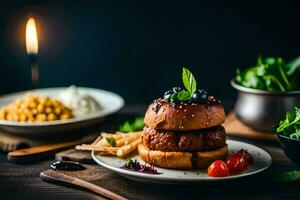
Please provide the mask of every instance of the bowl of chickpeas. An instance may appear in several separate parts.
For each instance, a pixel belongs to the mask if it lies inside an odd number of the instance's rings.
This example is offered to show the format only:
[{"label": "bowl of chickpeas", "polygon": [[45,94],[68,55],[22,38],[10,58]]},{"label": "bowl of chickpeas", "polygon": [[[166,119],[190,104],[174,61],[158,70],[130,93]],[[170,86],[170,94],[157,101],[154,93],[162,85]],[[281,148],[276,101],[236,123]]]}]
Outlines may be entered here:
[{"label": "bowl of chickpeas", "polygon": [[72,110],[64,105],[58,100],[52,98],[41,96],[33,95],[31,92],[24,97],[16,100],[12,103],[5,107],[0,110],[0,120],[3,120],[17,122],[43,122],[59,120],[65,120],[73,118]]},{"label": "bowl of chickpeas", "polygon": [[102,120],[104,117],[117,111],[123,106],[124,102],[122,98],[118,95],[107,91],[90,88],[80,88],[78,89],[83,90],[93,96],[103,108],[98,112],[93,113],[80,116],[76,116],[71,108],[65,105],[57,98],[57,94],[65,90],[67,88],[47,88],[45,89],[39,89],[32,91],[26,91],[7,95],[0,97],[0,128],[8,132],[20,134],[34,135],[73,130],[83,128],[94,125]]}]

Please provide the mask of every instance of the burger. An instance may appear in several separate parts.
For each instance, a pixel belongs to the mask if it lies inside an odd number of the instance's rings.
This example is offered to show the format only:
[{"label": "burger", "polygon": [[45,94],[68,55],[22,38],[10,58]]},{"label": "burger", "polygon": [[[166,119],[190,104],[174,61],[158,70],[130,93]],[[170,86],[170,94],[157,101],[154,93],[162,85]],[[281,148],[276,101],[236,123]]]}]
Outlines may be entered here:
[{"label": "burger", "polygon": [[179,169],[206,168],[216,160],[222,160],[226,158],[228,151],[226,140],[226,133],[224,128],[221,124],[225,121],[225,113],[221,102],[214,97],[210,95],[204,90],[197,90],[196,85],[196,81],[192,73],[188,69],[183,68],[182,78],[185,89],[176,87],[165,93],[164,98],[159,98],[153,101],[149,106],[145,115],[145,126],[143,130],[142,142],[138,147],[138,153],[142,160],[152,165],[164,168]]}]

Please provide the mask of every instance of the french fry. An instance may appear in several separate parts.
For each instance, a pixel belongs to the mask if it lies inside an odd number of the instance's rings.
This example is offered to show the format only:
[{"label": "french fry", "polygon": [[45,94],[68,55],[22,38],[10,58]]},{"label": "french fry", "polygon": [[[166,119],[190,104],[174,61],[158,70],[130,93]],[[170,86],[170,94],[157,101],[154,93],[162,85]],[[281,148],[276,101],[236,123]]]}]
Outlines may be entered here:
[{"label": "french fry", "polygon": [[138,139],[134,141],[133,142],[121,147],[117,150],[116,155],[119,157],[123,157],[136,149],[138,145],[141,141],[141,138]]},{"label": "french fry", "polygon": [[116,143],[116,147],[120,147],[124,145],[126,145],[132,142],[141,137],[142,133],[143,132],[122,133],[119,132],[115,134],[103,133],[100,135],[104,138],[96,145],[102,147],[107,147],[112,146],[106,141],[106,137],[113,137],[115,139]]},{"label": "french fry", "polygon": [[129,144],[136,140],[140,138],[142,133],[140,132],[134,132],[130,133],[122,134],[123,136],[124,137],[120,139],[116,139],[116,147],[121,147],[125,145]]},{"label": "french fry", "polygon": [[115,147],[100,147],[92,145],[84,144],[81,145],[79,145],[75,146],[75,149],[78,150],[82,150],[97,151],[115,151],[115,152],[119,149]]},{"label": "french fry", "polygon": [[112,137],[116,140],[116,144],[118,144],[118,140],[122,139],[124,136],[120,134],[113,134],[102,132],[104,133],[101,133],[102,138],[96,145],[100,147],[111,147],[111,144],[108,143],[106,139],[106,137]]},{"label": "french fry", "polygon": [[90,144],[92,145],[96,145],[102,138],[101,136],[98,136],[94,142]]},{"label": "french fry", "polygon": [[[103,155],[115,155],[119,157],[123,157],[136,149],[138,145],[141,141],[142,132],[121,133],[119,132],[115,133],[115,134],[103,132],[101,136],[97,137],[95,141],[90,144],[86,144],[78,145],[74,149],[79,150],[95,151]],[[115,147],[112,147],[110,143],[108,143],[106,137],[112,137],[115,139],[116,145]]]}]

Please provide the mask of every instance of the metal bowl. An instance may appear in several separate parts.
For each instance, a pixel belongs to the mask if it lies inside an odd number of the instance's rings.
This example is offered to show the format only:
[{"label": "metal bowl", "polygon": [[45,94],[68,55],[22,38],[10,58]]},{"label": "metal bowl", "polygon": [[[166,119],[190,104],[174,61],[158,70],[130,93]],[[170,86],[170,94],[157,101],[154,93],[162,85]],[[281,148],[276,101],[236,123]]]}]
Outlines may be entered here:
[{"label": "metal bowl", "polygon": [[278,92],[272,92],[261,90],[244,87],[239,85],[233,80],[231,80],[231,86],[238,91],[238,95],[237,100],[234,107],[234,111],[238,119],[246,125],[254,129],[263,131],[272,132],[275,126],[280,120],[284,118],[286,112],[292,110],[296,105],[300,105],[300,91]]}]

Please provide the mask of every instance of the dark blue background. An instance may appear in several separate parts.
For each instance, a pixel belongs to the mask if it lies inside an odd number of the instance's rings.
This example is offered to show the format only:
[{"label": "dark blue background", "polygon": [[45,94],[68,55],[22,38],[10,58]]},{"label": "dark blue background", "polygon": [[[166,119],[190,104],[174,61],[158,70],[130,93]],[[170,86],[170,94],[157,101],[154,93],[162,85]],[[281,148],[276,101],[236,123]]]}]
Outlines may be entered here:
[{"label": "dark blue background", "polygon": [[166,90],[181,83],[181,66],[187,66],[193,71],[197,78],[199,87],[207,89],[211,93],[226,99],[233,98],[233,91],[230,87],[229,80],[234,76],[235,68],[254,64],[258,54],[267,55],[280,55],[289,59],[295,57],[300,54],[300,1],[229,1],[225,2],[219,1],[132,1],[125,0],[119,1],[110,0],[88,1],[45,0],[41,1],[2,1],[0,7],[0,94],[27,89],[31,88],[30,72],[25,53],[25,24],[29,16],[34,16],[37,20],[39,35],[39,45],[40,87],[67,86],[71,84],[93,87],[114,91],[123,96],[128,103],[146,103],[159,96]]}]

